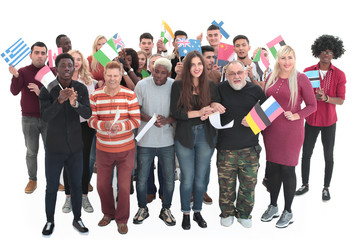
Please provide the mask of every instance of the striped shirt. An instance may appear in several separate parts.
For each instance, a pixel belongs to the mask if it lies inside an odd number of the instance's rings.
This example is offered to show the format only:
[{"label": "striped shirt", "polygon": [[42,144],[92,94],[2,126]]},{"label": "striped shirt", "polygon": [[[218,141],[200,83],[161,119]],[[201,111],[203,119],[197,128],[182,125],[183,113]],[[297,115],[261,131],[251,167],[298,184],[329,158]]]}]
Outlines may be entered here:
[{"label": "striped shirt", "polygon": [[[107,95],[104,91],[105,87],[95,90],[90,97],[90,101],[92,112],[92,116],[88,121],[89,126],[97,130],[97,139],[96,148],[102,151],[107,152],[114,153],[128,151],[135,147],[134,135],[132,130],[138,128],[140,125],[140,112],[137,98],[134,92],[122,86],[121,87],[120,91],[114,96]],[[105,121],[113,121],[118,110],[120,112],[120,116],[117,122],[120,130],[116,135],[112,136],[108,134],[109,129],[105,129]]]}]

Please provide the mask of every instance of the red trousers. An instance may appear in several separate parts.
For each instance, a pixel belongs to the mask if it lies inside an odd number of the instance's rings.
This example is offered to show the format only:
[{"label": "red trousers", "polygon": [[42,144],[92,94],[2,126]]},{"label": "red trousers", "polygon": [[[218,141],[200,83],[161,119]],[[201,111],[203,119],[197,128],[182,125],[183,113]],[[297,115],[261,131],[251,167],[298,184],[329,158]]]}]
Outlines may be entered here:
[{"label": "red trousers", "polygon": [[[104,215],[111,218],[115,218],[116,224],[126,224],[129,218],[130,210],[130,193],[131,173],[133,169],[135,156],[135,148],[124,152],[116,153],[111,153],[102,151],[97,149],[96,152],[97,180],[97,190],[100,197],[101,203],[101,208]],[[118,183],[119,187],[117,207],[115,209],[115,201],[113,193],[112,182],[112,174],[115,166],[117,167],[118,175]]]}]

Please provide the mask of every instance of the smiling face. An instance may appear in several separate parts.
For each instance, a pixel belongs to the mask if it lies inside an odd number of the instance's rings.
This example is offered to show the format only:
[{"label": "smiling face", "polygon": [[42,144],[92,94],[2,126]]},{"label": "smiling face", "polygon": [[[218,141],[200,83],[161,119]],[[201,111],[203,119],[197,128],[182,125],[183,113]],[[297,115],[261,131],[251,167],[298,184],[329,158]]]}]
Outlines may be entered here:
[{"label": "smiling face", "polygon": [[236,63],[232,63],[228,66],[226,74],[226,78],[228,81],[231,87],[235,90],[241,90],[246,84],[246,79],[245,81],[246,76],[244,67],[239,63],[235,62]]},{"label": "smiling face", "polygon": [[291,73],[291,72],[295,66],[296,58],[295,60],[294,52],[292,51],[288,53],[283,55],[284,56],[279,56],[278,61],[279,66],[281,75],[282,74],[286,74],[286,75]]},{"label": "smiling face", "polygon": [[82,65],[82,59],[80,54],[76,52],[75,52],[71,54],[74,60],[74,64],[75,72],[79,71]]},{"label": "smiling face", "polygon": [[199,78],[203,72],[204,67],[202,62],[200,58],[196,56],[197,57],[192,58],[191,61],[190,73],[194,79],[197,78]]},{"label": "smiling face", "polygon": [[122,72],[117,68],[107,68],[104,75],[105,83],[106,87],[111,91],[112,91],[116,90],[120,88],[120,84],[122,76]]},{"label": "smiling face", "polygon": [[212,47],[218,48],[218,47],[220,43],[220,39],[221,41],[222,36],[220,32],[220,30],[216,29],[214,30],[209,30],[208,29],[206,38],[209,43]]},{"label": "smiling face", "polygon": [[139,65],[139,69],[143,69],[147,61],[146,57],[143,53],[139,53],[138,55]]}]

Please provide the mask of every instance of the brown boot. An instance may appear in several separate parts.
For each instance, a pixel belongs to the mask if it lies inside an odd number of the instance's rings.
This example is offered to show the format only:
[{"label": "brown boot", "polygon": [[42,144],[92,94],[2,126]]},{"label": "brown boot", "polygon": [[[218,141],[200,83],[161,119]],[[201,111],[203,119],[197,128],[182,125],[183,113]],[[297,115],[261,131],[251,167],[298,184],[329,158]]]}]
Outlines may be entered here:
[{"label": "brown boot", "polygon": [[37,186],[37,181],[31,180],[30,179],[25,189],[25,193],[29,194],[33,193]]}]

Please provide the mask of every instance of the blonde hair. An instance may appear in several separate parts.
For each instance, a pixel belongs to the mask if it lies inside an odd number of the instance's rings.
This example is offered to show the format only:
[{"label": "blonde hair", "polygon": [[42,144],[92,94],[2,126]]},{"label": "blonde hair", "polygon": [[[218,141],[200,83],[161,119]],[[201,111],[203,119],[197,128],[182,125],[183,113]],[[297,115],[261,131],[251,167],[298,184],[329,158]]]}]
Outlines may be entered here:
[{"label": "blonde hair", "polygon": [[97,45],[99,40],[104,39],[107,41],[106,37],[102,35],[98,35],[95,39],[93,44],[92,46],[92,58],[91,67],[90,65],[92,72],[94,71],[98,71],[98,65],[99,63],[95,57],[93,57],[93,56],[97,51]]},{"label": "blonde hair", "polygon": [[87,61],[83,56],[83,54],[78,50],[70,50],[68,53],[72,56],[74,53],[79,54],[81,58],[82,64],[79,70],[78,69],[78,73],[82,81],[88,86],[94,81],[90,72],[89,73],[89,69]]},{"label": "blonde hair", "polygon": [[146,60],[145,64],[142,69],[143,70],[147,70],[147,66],[148,58],[147,53],[144,51],[141,50],[137,52],[137,55],[143,54],[144,55]]},{"label": "blonde hair", "polygon": [[[295,52],[293,48],[287,45],[281,47],[277,53],[276,62],[274,68],[274,69],[267,82],[265,86],[265,93],[266,93],[268,89],[274,85],[277,81],[281,70],[279,64],[279,59],[292,53],[293,53],[294,59],[296,59]],[[292,109],[294,107],[297,101],[298,93],[298,84],[297,79],[298,71],[297,73],[295,62],[292,70],[288,78],[289,82],[290,97],[288,105],[290,104]]]}]

